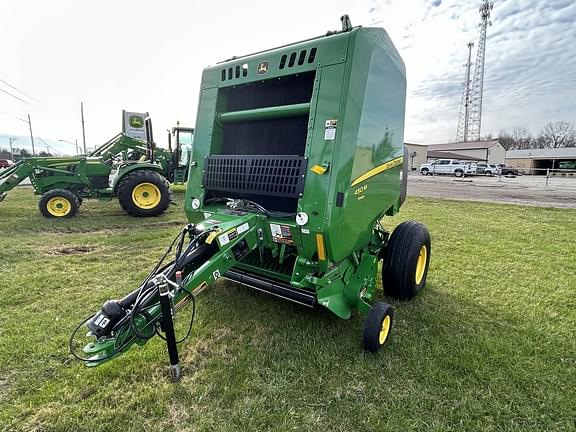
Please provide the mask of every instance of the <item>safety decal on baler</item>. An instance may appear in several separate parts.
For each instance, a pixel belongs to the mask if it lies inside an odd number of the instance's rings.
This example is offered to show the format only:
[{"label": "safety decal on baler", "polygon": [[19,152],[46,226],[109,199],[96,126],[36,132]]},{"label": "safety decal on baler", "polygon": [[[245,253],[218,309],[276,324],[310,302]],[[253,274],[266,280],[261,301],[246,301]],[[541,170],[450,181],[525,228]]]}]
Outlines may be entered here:
[{"label": "safety decal on baler", "polygon": [[239,235],[249,230],[249,224],[247,223],[245,223],[237,227],[237,232]]},{"label": "safety decal on baler", "polygon": [[324,140],[335,140],[336,137],[337,121],[336,119],[330,119],[332,120],[327,120],[325,121],[325,125]]},{"label": "safety decal on baler", "polygon": [[236,228],[233,228],[220,236],[218,239],[220,244],[220,246],[224,246],[237,237],[238,237],[238,234]]},{"label": "safety decal on baler", "polygon": [[291,233],[290,226],[275,224],[270,224],[270,227],[272,236],[272,240],[277,243],[283,243],[291,245],[294,244]]}]

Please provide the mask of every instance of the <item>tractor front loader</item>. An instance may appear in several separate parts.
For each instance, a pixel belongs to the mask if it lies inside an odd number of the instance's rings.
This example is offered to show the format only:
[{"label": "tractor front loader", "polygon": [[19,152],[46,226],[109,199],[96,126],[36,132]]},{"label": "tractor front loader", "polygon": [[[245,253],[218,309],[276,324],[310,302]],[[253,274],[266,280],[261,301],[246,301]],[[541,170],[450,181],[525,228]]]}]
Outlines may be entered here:
[{"label": "tractor front loader", "polygon": [[[325,307],[342,319],[350,318],[355,309],[366,317],[362,340],[363,348],[376,353],[389,339],[393,322],[393,307],[377,300],[376,280],[379,261],[383,261],[381,277],[384,293],[393,298],[409,300],[425,286],[430,256],[430,236],[425,226],[413,221],[402,223],[391,233],[381,225],[382,218],[396,214],[404,201],[407,181],[403,142],[406,85],[404,65],[384,29],[352,27],[347,16],[342,17],[343,31],[270,50],[232,59],[205,69],[203,74],[192,157],[190,161],[185,206],[189,224],[179,233],[155,268],[138,288],[120,300],[111,300],[79,326],[70,339],[71,352],[90,366],[98,365],[126,351],[133,344],[143,344],[157,333],[165,333],[173,377],[181,376],[172,319],[185,304],[193,302],[197,294],[221,278],[309,307]],[[80,354],[76,353],[76,333],[86,324],[90,340]]]},{"label": "tractor front loader", "polygon": [[[0,202],[4,199],[7,193],[25,179],[29,178],[36,194],[40,195],[39,208],[41,215],[50,218],[72,218],[78,211],[83,200],[88,199],[110,200],[116,198],[127,213],[135,217],[156,216],[162,214],[172,201],[169,180],[180,179],[187,173],[187,168],[179,156],[184,152],[178,139],[175,151],[157,148],[153,141],[151,122],[147,119],[148,140],[144,141],[129,136],[124,133],[119,134],[86,156],[68,157],[34,157],[23,159],[0,173]],[[176,128],[178,133],[191,137],[194,130],[190,128]]]}]

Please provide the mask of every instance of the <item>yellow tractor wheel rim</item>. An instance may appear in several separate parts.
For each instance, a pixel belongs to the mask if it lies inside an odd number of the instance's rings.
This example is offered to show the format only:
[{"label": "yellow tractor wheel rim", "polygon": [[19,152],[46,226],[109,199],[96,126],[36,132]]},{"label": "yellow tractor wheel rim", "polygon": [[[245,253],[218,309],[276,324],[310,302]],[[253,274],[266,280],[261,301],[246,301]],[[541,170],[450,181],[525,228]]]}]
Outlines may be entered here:
[{"label": "yellow tractor wheel rim", "polygon": [[416,266],[415,279],[416,285],[420,284],[423,278],[426,269],[427,257],[427,248],[424,244],[420,250]]},{"label": "yellow tractor wheel rim", "polygon": [[161,198],[161,193],[158,187],[151,183],[141,183],[134,188],[132,192],[132,197],[134,204],[138,207],[142,209],[150,209],[154,208],[160,204]]},{"label": "yellow tractor wheel rim", "polygon": [[382,323],[381,329],[379,335],[379,341],[380,345],[384,344],[384,343],[388,337],[391,325],[391,320],[390,315],[386,315],[383,320]]},{"label": "yellow tractor wheel rim", "polygon": [[66,198],[62,197],[52,197],[47,203],[47,209],[50,215],[56,217],[65,217],[70,213],[72,209],[72,205],[70,201]]}]

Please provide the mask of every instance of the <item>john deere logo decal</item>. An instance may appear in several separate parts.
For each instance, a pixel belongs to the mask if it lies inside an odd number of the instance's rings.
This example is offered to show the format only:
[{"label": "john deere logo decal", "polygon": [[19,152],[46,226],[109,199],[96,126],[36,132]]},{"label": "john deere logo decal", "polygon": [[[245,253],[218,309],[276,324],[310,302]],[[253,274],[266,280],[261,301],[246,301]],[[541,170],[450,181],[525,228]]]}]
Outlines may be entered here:
[{"label": "john deere logo decal", "polygon": [[140,116],[139,116],[134,115],[129,117],[129,125],[134,128],[142,128],[144,125],[144,119]]},{"label": "john deere logo decal", "polygon": [[269,66],[269,62],[267,61],[263,61],[258,64],[257,73],[260,74],[264,74],[268,72]]}]

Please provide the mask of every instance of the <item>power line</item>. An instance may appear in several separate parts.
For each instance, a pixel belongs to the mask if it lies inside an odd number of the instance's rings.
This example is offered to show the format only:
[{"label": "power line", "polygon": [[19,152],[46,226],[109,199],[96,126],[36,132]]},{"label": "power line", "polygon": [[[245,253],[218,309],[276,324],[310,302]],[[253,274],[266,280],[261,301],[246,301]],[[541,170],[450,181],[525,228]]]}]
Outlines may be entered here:
[{"label": "power line", "polygon": [[0,79],[0,83],[1,82],[20,93],[33,100],[38,103],[42,103],[39,100],[31,96],[25,92],[12,85],[6,81],[2,79]]},{"label": "power line", "polygon": [[9,92],[5,90],[0,88],[0,92],[1,91],[6,94],[25,103],[29,105],[32,105],[29,102]]},{"label": "power line", "polygon": [[40,140],[47,148],[51,149],[57,153],[60,153],[60,150],[48,144],[45,140],[38,136],[35,137]]}]

